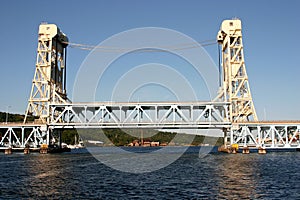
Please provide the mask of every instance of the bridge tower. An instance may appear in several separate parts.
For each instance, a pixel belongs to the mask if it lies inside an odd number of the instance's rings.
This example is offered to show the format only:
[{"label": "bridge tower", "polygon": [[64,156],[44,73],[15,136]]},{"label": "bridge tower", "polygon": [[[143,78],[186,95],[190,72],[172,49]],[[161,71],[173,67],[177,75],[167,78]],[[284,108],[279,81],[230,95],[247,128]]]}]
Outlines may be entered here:
[{"label": "bridge tower", "polygon": [[228,113],[229,113],[229,120],[234,123],[235,122],[256,121],[258,120],[255,109],[251,94],[250,89],[244,58],[242,36],[242,25],[240,19],[234,19],[232,20],[224,20],[218,33],[217,38],[218,42],[221,47],[222,55],[222,86],[220,89],[217,99],[222,100],[220,101],[230,102]]},{"label": "bridge tower", "polygon": [[25,123],[29,115],[33,115],[39,117],[40,122],[45,123],[49,123],[49,117],[51,114],[51,107],[48,105],[51,103],[64,103],[69,101],[67,97],[66,90],[66,50],[68,39],[66,35],[62,32],[59,29],[56,25],[52,24],[41,24],[39,27],[39,31],[37,53],[36,66],[34,76],[32,83],[32,87],[25,116],[24,123]]}]

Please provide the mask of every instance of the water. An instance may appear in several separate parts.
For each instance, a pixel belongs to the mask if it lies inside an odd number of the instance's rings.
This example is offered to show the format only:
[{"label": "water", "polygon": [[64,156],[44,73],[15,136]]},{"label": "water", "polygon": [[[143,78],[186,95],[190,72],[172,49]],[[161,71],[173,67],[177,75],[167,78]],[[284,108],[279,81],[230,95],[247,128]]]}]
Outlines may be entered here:
[{"label": "water", "polygon": [[[259,155],[255,153],[249,155],[212,153],[205,157],[200,159],[198,154],[199,148],[193,147],[179,159],[170,165],[154,172],[138,174],[126,173],[114,170],[101,163],[88,153],[41,154],[35,154],[25,155],[16,153],[9,155],[0,154],[0,199],[6,199],[121,199],[300,199],[300,172],[300,152],[269,153],[265,155]],[[131,151],[141,151],[141,148],[132,148]]]}]

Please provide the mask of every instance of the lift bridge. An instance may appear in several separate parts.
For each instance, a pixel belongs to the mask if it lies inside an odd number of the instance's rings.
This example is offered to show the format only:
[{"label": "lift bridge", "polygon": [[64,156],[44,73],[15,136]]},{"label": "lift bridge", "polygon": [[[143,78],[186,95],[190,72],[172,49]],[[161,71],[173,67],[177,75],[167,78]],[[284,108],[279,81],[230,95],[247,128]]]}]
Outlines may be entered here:
[{"label": "lift bridge", "polygon": [[[281,148],[291,149],[300,148],[299,140],[300,122],[286,121],[271,122],[258,120],[251,94],[244,58],[241,21],[237,19],[223,21],[217,36],[217,41],[221,48],[222,81],[219,94],[212,102],[111,102],[83,103],[72,102],[68,99],[66,91],[66,60],[68,41],[67,37],[55,24],[40,24],[39,31],[36,66],[26,113],[24,123],[9,123],[0,125],[1,136],[0,147],[23,148],[27,146],[37,148],[43,144],[51,144],[53,132],[69,128],[83,129],[88,128],[137,128],[160,129],[174,129],[174,133],[179,129],[190,129],[194,130],[205,129],[223,130],[226,147],[235,144],[245,147],[264,148]],[[32,123],[27,120],[31,114],[39,118]]]}]

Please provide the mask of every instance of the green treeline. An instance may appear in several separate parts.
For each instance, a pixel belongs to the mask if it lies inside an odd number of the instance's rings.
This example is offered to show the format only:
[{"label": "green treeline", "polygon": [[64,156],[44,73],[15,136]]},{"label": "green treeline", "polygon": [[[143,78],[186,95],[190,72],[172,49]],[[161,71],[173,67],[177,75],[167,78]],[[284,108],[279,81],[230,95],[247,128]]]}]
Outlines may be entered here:
[{"label": "green treeline", "polygon": [[141,141],[158,142],[161,144],[164,143],[168,144],[171,143],[174,145],[192,145],[199,146],[197,145],[207,144],[219,146],[223,144],[223,138],[219,138],[204,136],[172,133],[152,130],[134,129],[76,129],[78,130],[73,129],[63,130],[62,137],[62,141],[68,144],[72,144],[75,142],[75,138],[80,138],[84,141],[91,140],[102,141],[105,145],[126,146],[135,140]]},{"label": "green treeline", "polygon": [[[7,119],[7,122],[23,122],[25,117],[24,115],[18,114],[13,114],[4,112],[0,112],[0,122],[6,122]],[[33,116],[30,116],[26,119],[29,121],[35,121],[33,120],[37,118]]]}]

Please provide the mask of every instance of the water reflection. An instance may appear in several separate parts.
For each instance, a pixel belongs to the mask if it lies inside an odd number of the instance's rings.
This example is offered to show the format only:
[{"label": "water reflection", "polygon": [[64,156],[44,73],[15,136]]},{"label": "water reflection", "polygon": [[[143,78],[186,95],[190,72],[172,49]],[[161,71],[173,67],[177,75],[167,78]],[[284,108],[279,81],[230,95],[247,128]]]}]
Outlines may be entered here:
[{"label": "water reflection", "polygon": [[217,182],[219,185],[218,199],[255,199],[260,198],[260,195],[256,193],[257,189],[257,182],[255,166],[256,166],[253,159],[250,158],[253,156],[259,156],[257,155],[248,155],[238,154],[236,155],[230,154],[226,155],[222,155],[227,158],[225,160],[223,156],[220,160],[222,160],[216,168],[217,172],[217,178],[218,176]]},{"label": "water reflection", "polygon": [[74,162],[74,158],[70,159],[69,157],[61,157],[54,155],[47,154],[45,155],[39,155],[35,156],[30,162],[27,169],[28,177],[25,181],[23,194],[21,196],[29,196],[34,199],[44,197],[48,198],[53,199],[64,196],[66,198],[70,197],[69,195],[76,191],[80,189],[76,182],[76,178],[72,177],[73,173],[73,170],[70,170],[70,163]]}]

